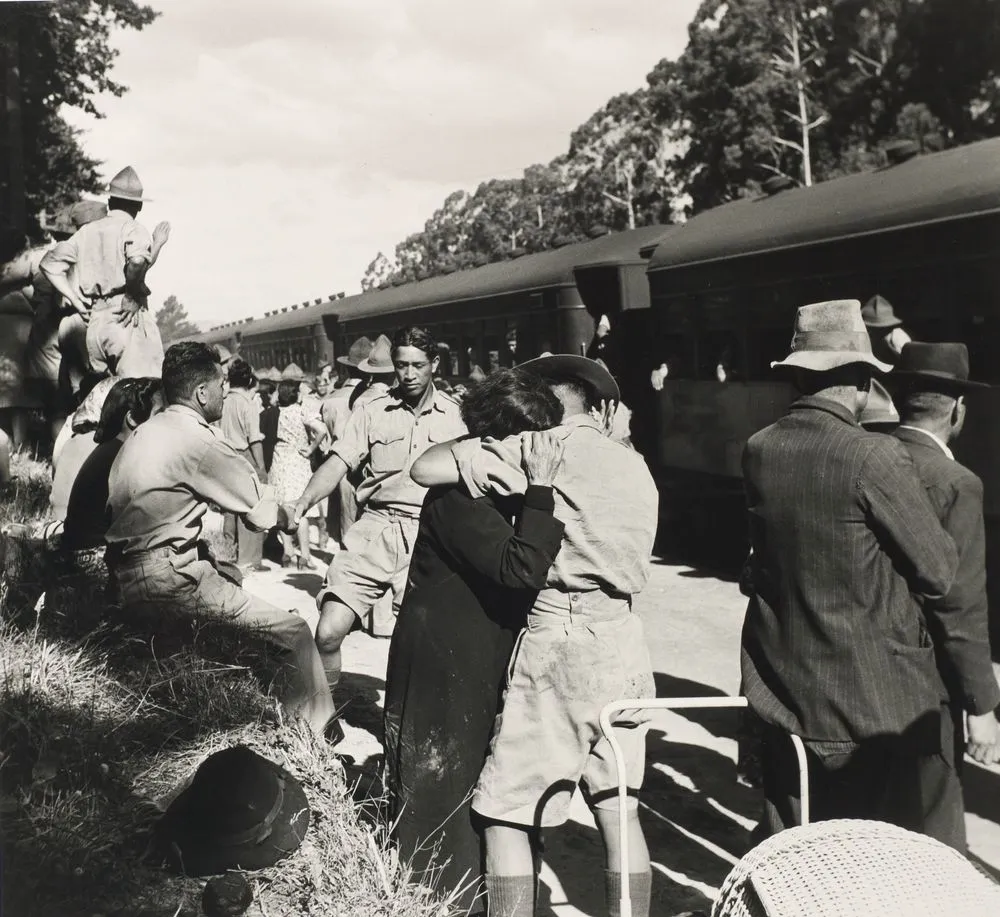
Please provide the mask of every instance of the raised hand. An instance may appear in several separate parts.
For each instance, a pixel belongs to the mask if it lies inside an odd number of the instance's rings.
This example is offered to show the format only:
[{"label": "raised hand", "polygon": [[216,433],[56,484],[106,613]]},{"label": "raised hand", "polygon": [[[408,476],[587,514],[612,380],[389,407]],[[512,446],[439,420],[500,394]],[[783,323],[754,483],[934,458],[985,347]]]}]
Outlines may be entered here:
[{"label": "raised hand", "polygon": [[557,436],[547,431],[525,433],[521,439],[522,465],[529,485],[551,486],[563,459],[564,449],[563,443]]},{"label": "raised hand", "polygon": [[152,233],[152,241],[158,248],[162,247],[169,239],[171,228],[169,222],[163,221],[156,225]]}]

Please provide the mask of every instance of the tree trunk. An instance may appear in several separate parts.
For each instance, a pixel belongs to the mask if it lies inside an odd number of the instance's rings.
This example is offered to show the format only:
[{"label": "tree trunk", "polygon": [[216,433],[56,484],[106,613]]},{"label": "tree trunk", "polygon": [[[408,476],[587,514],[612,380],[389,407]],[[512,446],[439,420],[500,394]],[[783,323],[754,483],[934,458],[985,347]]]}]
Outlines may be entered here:
[{"label": "tree trunk", "polygon": [[807,102],[802,72],[800,41],[798,26],[793,13],[791,20],[791,45],[796,76],[796,88],[797,92],[801,133],[803,183],[806,187],[812,185],[810,142],[810,129]]}]

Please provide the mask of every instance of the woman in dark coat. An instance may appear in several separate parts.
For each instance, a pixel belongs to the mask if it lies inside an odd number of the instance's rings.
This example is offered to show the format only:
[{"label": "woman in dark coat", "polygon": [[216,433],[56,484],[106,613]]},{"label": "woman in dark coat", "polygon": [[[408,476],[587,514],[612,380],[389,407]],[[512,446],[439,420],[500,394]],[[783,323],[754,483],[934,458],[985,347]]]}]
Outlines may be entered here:
[{"label": "woman in dark coat", "polygon": [[[561,443],[540,432],[525,440],[524,465],[529,484],[524,497],[472,499],[460,486],[431,489],[425,499],[409,571],[409,582],[389,649],[385,712],[386,778],[398,848],[418,878],[446,895],[460,889],[457,906],[484,908],[480,838],[468,803],[485,758],[515,639],[559,549],[563,527],[552,516],[551,482],[561,458]],[[501,437],[526,431],[547,429],[561,420],[561,407],[542,380],[517,369],[499,370],[469,390],[461,410],[471,435]]]}]

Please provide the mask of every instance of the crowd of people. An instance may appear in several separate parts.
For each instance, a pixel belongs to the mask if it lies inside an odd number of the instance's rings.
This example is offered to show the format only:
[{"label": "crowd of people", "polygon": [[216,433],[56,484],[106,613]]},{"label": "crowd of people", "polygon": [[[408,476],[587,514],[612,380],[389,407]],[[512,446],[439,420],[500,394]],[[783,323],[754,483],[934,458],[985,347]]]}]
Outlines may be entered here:
[{"label": "crowd of people", "polygon": [[[637,804],[645,766],[645,723],[640,710],[623,712],[613,726],[627,764],[628,810],[619,821],[615,762],[597,717],[607,703],[656,693],[642,622],[632,604],[649,579],[659,496],[647,464],[620,433],[619,386],[600,358],[551,354],[481,374],[458,396],[435,382],[441,352],[428,330],[409,326],[374,341],[360,339],[310,381],[298,366],[257,371],[238,356],[197,341],[156,349],[143,281],[169,231],[143,235],[134,219],[143,192],[133,171],[117,176],[107,216],[88,223],[42,258],[41,271],[61,303],[52,325],[64,364],[80,359],[77,404],[55,444],[52,516],[62,524],[62,550],[103,581],[116,604],[154,620],[209,617],[249,626],[272,644],[279,660],[271,688],[286,713],[334,745],[344,737],[334,707],[345,637],[373,620],[383,599],[392,603],[385,711],[385,779],[395,840],[417,874],[456,894],[459,904],[503,917],[534,914],[542,830],[567,821],[571,794],[581,788],[604,842],[608,907],[617,914],[624,824],[632,914],[648,915],[651,871]],[[764,806],[758,837],[792,826],[799,819],[798,773],[787,735],[799,735],[807,747],[814,820],[849,816],[890,821],[966,849],[960,771],[963,750],[985,763],[1000,761],[997,685],[988,640],[982,485],[949,451],[965,422],[965,395],[972,387],[965,345],[910,342],[883,299],[862,307],[854,300],[805,305],[798,312],[790,355],[772,366],[801,394],[783,418],[750,438],[743,460],[752,549],[741,583],[749,601],[742,637],[742,687],[759,727]],[[334,555],[315,598],[319,619],[314,635],[301,615],[261,600],[243,582],[263,567],[265,537],[278,534],[281,565],[314,570],[311,528]],[[217,557],[205,538],[205,518],[220,511],[233,560]],[[113,271],[107,266],[102,233],[117,233]]]}]

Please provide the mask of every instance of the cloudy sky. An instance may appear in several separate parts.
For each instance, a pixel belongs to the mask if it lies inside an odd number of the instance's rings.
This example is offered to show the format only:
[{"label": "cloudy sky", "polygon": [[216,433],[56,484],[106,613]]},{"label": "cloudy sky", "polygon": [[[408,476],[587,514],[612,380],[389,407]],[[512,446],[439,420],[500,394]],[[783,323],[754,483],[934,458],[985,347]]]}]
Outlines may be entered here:
[{"label": "cloudy sky", "polygon": [[142,215],[148,226],[169,219],[172,237],[149,278],[155,305],[174,292],[195,320],[231,320],[342,291],[356,293],[368,262],[420,227],[450,192],[495,177],[512,176],[565,150],[570,132],[613,94],[638,88],[659,58],[680,54],[698,0],[342,0],[151,0],[162,15],[143,32],[119,35],[115,77],[131,89],[122,99],[101,99],[105,120],[72,119],[86,130],[85,149],[105,162],[105,179],[127,163],[135,166],[151,199]]}]

